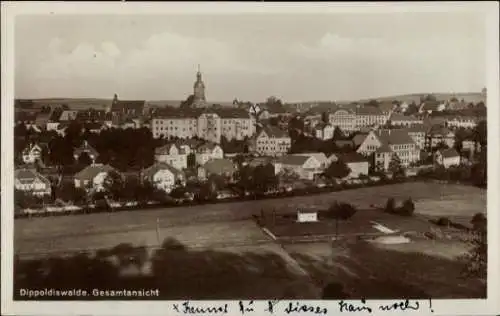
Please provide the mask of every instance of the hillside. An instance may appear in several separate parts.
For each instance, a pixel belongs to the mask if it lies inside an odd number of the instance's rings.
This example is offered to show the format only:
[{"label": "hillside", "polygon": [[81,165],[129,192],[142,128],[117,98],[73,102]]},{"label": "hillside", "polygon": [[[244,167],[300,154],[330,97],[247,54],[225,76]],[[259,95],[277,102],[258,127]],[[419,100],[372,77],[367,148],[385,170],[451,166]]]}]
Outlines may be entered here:
[{"label": "hillside", "polygon": [[[486,102],[485,98],[483,94],[479,92],[472,92],[468,93],[430,93],[435,96],[438,101],[443,101],[448,100],[454,97],[460,100],[465,99],[463,100],[467,103],[473,102],[471,103]],[[427,94],[425,93],[421,93],[419,94],[411,94],[391,96],[374,98],[375,100],[382,101],[391,101],[396,100],[401,102],[412,103],[414,100],[418,105],[419,99]],[[372,99],[363,99],[358,102],[367,102]]]}]

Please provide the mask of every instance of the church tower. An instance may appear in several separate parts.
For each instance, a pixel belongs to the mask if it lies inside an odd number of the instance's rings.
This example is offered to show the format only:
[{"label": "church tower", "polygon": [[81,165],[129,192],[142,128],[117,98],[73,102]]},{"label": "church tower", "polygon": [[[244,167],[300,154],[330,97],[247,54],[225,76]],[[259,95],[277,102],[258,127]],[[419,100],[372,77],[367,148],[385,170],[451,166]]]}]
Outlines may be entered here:
[{"label": "church tower", "polygon": [[196,107],[202,107],[204,106],[206,101],[205,94],[205,85],[203,81],[202,80],[202,75],[200,69],[200,65],[198,65],[198,71],[196,75],[197,78],[194,84],[194,90],[193,97],[194,95],[193,104]]}]

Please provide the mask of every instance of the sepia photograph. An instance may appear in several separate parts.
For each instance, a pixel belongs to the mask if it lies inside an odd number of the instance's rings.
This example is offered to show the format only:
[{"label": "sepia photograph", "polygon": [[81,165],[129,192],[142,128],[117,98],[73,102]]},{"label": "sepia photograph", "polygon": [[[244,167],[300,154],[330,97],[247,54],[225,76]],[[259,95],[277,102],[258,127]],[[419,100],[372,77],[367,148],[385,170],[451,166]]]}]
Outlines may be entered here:
[{"label": "sepia photograph", "polygon": [[[9,268],[8,299],[14,303],[77,301],[179,301],[167,314],[223,315],[229,307],[190,308],[195,301],[237,300],[253,301],[332,301],[405,299],[398,310],[419,309],[419,300],[490,300],[497,283],[498,259],[488,258],[488,247],[498,250],[498,238],[488,235],[488,219],[498,222],[497,185],[498,139],[498,111],[498,28],[493,44],[488,14],[495,6],[471,3],[407,10],[395,4],[375,8],[319,6],[301,12],[300,6],[206,4],[180,6],[166,3],[49,5],[36,4],[2,6],[12,23],[2,25],[2,38],[9,33],[2,51],[2,133],[2,276]],[[319,305],[290,305],[286,312],[322,313]],[[363,311],[343,304],[339,311]],[[243,301],[234,311],[244,313]]]}]

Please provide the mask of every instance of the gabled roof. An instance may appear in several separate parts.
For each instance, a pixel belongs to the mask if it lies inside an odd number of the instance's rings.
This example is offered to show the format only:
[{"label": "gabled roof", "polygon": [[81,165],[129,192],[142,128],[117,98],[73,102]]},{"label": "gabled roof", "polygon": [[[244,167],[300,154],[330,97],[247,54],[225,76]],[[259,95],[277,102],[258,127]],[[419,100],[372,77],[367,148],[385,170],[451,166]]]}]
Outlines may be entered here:
[{"label": "gabled roof", "polygon": [[73,154],[79,156],[84,152],[88,153],[89,155],[98,156],[99,154],[92,146],[87,143],[89,142],[84,141],[81,146],[75,149]]},{"label": "gabled roof", "polygon": [[427,129],[424,125],[420,124],[418,125],[416,125],[409,127],[402,129],[406,131],[409,133],[426,133]]},{"label": "gabled roof", "polygon": [[197,147],[197,151],[200,152],[204,152],[208,151],[211,152],[217,147],[221,147],[220,146],[212,142],[206,142]]},{"label": "gabled roof", "polygon": [[75,179],[84,180],[93,180],[99,173],[104,172],[108,173],[112,171],[118,172],[117,171],[117,170],[111,166],[109,165],[94,164],[86,167],[82,170],[74,175]]},{"label": "gabled roof", "polygon": [[22,169],[16,169],[14,174],[15,176],[16,181],[17,180],[23,184],[28,184],[36,180],[37,179],[41,181],[42,181],[48,185],[50,185],[50,181],[39,173],[34,170],[30,169],[26,169],[24,168]]},{"label": "gabled roof", "polygon": [[345,163],[367,162],[368,162],[366,158],[360,154],[359,154],[355,152],[351,152],[349,153],[341,153],[337,154],[337,157],[342,161]]},{"label": "gabled roof", "polygon": [[368,133],[362,133],[360,134],[356,134],[353,138],[352,140],[355,146],[360,146],[364,141],[368,135]]},{"label": "gabled roof", "polygon": [[383,111],[378,108],[374,106],[362,106],[364,107],[357,108],[356,111],[356,115],[383,115]]},{"label": "gabled roof", "polygon": [[383,144],[374,152],[379,153],[385,153],[392,152],[392,151],[388,144]]},{"label": "gabled roof", "polygon": [[145,100],[116,100],[116,101],[112,103],[111,110],[111,112],[128,112],[130,111],[137,115],[142,114],[144,109],[145,104]]},{"label": "gabled roof", "polygon": [[231,160],[227,159],[212,159],[208,161],[201,167],[201,168],[205,169],[207,173],[212,174],[216,174],[220,175],[226,173],[233,173],[237,170],[234,164]]},{"label": "gabled roof", "polygon": [[392,113],[390,117],[390,120],[393,121],[422,121],[422,119],[420,119],[414,116],[408,116],[397,113]]},{"label": "gabled roof", "polygon": [[176,147],[179,153],[180,154],[185,154],[185,150],[175,143],[169,143],[165,145],[160,147],[155,148],[155,154],[166,155],[170,154],[170,151],[172,147]]},{"label": "gabled roof", "polygon": [[311,158],[311,156],[291,155],[287,155],[282,157],[277,161],[280,163],[284,165],[291,165],[302,166],[307,160]]},{"label": "gabled roof", "polygon": [[452,148],[450,148],[446,149],[438,150],[438,152],[440,152],[444,159],[445,158],[450,158],[460,156],[456,150]]},{"label": "gabled roof", "polygon": [[183,172],[166,163],[156,163],[147,168],[143,170],[143,177],[148,178],[153,178],[153,177],[158,171],[163,170],[168,170],[176,177],[181,177],[185,174]]},{"label": "gabled roof", "polygon": [[343,147],[350,146],[354,146],[354,144],[353,140],[335,140],[334,142],[337,147]]},{"label": "gabled roof", "polygon": [[328,123],[322,122],[318,123],[314,128],[314,129],[319,130],[323,130],[327,127],[332,127],[332,125]]},{"label": "gabled roof", "polygon": [[321,152],[315,152],[313,153],[297,153],[292,155],[296,155],[301,156],[313,157],[319,162],[321,163],[326,162],[328,158],[327,158],[325,154]]},{"label": "gabled roof", "polygon": [[375,131],[375,133],[379,139],[382,143],[382,144],[393,145],[412,144],[414,143],[413,139],[409,136],[408,132],[402,129],[395,129],[391,130],[381,130]]},{"label": "gabled roof", "polygon": [[383,113],[387,113],[393,110],[395,106],[396,105],[392,102],[382,102],[378,104],[378,109]]},{"label": "gabled roof", "polygon": [[61,114],[59,118],[59,121],[68,121],[73,120],[77,117],[78,111],[74,110],[64,110]]},{"label": "gabled roof", "polygon": [[223,119],[229,119],[233,118],[238,119],[236,118],[245,119],[249,119],[250,115],[248,111],[244,109],[238,108],[222,108],[220,109],[216,109],[215,112],[217,114]]},{"label": "gabled roof", "polygon": [[259,134],[259,136],[262,132],[263,130],[267,135],[269,137],[280,138],[284,138],[289,137],[288,133],[285,131],[284,131],[277,127],[273,126],[264,126],[262,130]]},{"label": "gabled roof", "polygon": [[431,127],[429,131],[429,134],[432,136],[445,136],[453,133],[451,130],[443,126],[436,125],[432,127]]},{"label": "gabled roof", "polygon": [[425,101],[421,106],[420,110],[423,111],[437,111],[439,107],[442,103],[443,102],[435,101]]},{"label": "gabled roof", "polygon": [[92,110],[88,110],[78,111],[76,118],[76,120],[81,121],[103,121],[107,118],[107,114],[104,110],[100,110],[90,109]]}]

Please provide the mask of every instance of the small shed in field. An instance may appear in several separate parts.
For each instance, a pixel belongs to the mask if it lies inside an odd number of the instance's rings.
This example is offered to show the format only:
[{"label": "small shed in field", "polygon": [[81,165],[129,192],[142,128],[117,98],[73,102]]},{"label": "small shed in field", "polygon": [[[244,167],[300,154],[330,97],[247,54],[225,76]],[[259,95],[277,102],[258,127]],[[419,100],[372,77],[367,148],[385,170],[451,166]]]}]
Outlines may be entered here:
[{"label": "small shed in field", "polygon": [[317,222],[318,220],[317,211],[311,210],[299,210],[297,213],[297,222],[301,223],[308,222]]}]

